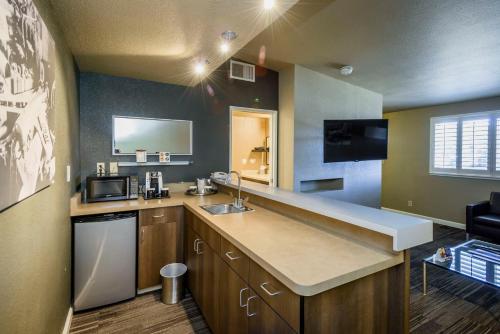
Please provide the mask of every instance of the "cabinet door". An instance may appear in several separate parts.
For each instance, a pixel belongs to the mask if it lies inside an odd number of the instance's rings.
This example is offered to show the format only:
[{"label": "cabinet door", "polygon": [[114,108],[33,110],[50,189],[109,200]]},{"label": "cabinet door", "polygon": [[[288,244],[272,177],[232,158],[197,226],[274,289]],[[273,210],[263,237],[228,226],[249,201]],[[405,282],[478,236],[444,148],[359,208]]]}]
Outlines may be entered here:
[{"label": "cabinet door", "polygon": [[138,289],[145,289],[157,285],[161,283],[160,274],[159,272],[163,264],[164,255],[162,247],[163,239],[162,228],[164,227],[160,224],[153,224],[151,225],[141,226],[139,233],[139,258],[138,281]]},{"label": "cabinet door", "polygon": [[198,304],[199,304],[206,321],[213,333],[218,333],[219,318],[219,305],[218,301],[219,295],[219,279],[220,269],[222,261],[216,253],[208,245],[203,239],[197,243],[198,252],[199,270],[198,285],[199,293]]},{"label": "cabinet door", "polygon": [[200,275],[199,270],[198,255],[196,249],[197,244],[200,240],[192,228],[186,225],[184,246],[185,252],[185,257],[186,265],[188,269],[187,276],[187,285],[195,300],[199,302],[199,277]]},{"label": "cabinet door", "polygon": [[256,294],[252,291],[253,295],[247,300],[248,324],[248,334],[273,334],[278,333],[282,334],[291,333],[295,333],[291,327],[276,313]]},{"label": "cabinet door", "polygon": [[138,289],[143,289],[152,287],[161,284],[161,277],[159,272],[162,267],[170,263],[179,262],[183,262],[182,242],[183,228],[183,223],[182,208],[173,207],[171,208],[149,209],[140,211],[139,243],[138,284]]},{"label": "cabinet door", "polygon": [[220,274],[219,301],[220,308],[219,323],[220,333],[224,334],[241,333],[247,333],[246,301],[249,296],[250,291],[246,283],[225,263],[221,262]]}]

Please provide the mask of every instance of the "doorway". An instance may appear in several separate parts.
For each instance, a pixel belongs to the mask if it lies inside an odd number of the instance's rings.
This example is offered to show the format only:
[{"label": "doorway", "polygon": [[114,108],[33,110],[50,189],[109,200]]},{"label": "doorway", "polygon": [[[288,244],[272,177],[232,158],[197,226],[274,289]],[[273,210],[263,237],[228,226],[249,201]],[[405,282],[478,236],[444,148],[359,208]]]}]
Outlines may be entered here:
[{"label": "doorway", "polygon": [[242,179],[253,182],[272,186],[276,186],[277,158],[277,111],[271,110],[247,108],[232,106],[230,108],[230,132],[229,169],[240,172]]}]

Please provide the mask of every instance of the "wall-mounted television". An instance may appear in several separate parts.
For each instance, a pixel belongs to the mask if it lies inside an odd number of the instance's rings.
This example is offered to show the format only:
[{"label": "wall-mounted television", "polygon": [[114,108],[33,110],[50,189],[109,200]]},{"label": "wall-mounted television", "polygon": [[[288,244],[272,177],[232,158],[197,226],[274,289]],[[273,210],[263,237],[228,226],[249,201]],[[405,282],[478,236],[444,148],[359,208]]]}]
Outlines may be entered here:
[{"label": "wall-mounted television", "polygon": [[358,119],[354,120],[324,120],[324,163],[352,161],[381,160],[387,159],[388,120],[384,119]]}]

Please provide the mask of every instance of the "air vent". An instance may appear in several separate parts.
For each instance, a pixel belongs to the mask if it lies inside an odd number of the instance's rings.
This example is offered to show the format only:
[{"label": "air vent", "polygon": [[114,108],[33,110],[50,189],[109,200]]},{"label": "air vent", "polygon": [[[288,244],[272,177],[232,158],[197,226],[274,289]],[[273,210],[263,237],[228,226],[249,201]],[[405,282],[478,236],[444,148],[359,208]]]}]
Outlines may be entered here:
[{"label": "air vent", "polygon": [[250,64],[232,60],[230,62],[230,78],[247,81],[251,82],[255,82],[255,65]]}]

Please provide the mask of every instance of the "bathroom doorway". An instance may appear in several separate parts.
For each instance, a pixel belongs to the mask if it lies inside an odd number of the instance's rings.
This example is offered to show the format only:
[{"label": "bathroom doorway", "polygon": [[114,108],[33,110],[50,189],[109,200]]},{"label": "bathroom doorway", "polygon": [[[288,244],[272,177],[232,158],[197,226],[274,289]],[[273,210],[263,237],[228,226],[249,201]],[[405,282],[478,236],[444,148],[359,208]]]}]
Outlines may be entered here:
[{"label": "bathroom doorway", "polygon": [[261,109],[246,108],[230,106],[230,132],[229,169],[238,171],[244,180],[272,186],[276,186],[277,158],[277,111]]}]

